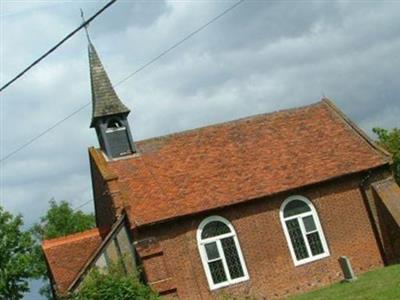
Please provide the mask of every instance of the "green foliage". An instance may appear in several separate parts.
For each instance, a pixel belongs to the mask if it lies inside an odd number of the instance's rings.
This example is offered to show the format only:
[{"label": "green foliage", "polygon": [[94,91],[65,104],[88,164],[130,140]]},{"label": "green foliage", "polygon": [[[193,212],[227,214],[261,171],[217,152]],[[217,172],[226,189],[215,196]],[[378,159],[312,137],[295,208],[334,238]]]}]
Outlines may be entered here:
[{"label": "green foliage", "polygon": [[59,204],[54,200],[50,200],[49,203],[50,207],[45,216],[40,219],[41,223],[34,225],[33,232],[39,240],[51,239],[87,230],[95,226],[94,214],[86,214],[81,211],[74,211],[68,202],[62,200]]},{"label": "green foliage", "polygon": [[21,228],[23,224],[22,217],[19,215],[14,217],[14,216],[6,211],[0,206],[0,299],[5,299],[14,300],[23,298],[23,294],[29,291],[28,278],[39,278],[39,272],[35,263],[35,257],[31,255],[32,248],[35,246],[30,232],[24,232]]},{"label": "green foliage", "polygon": [[76,292],[67,299],[72,300],[101,300],[105,299],[110,300],[122,300],[126,299],[145,300],[159,300],[159,297],[146,285],[140,282],[138,274],[134,273],[130,274],[126,274],[121,264],[115,264],[109,268],[107,273],[102,272],[95,268],[88,274],[77,292]]},{"label": "green foliage", "polygon": [[386,129],[378,128],[373,128],[373,132],[378,135],[378,144],[392,154],[394,163],[393,165],[393,169],[397,183],[400,184],[400,129],[395,128],[390,131]]},{"label": "green foliage", "polygon": [[40,242],[47,239],[55,238],[87,230],[93,228],[95,225],[95,219],[93,214],[87,214],[81,211],[74,211],[68,202],[62,201],[58,203],[54,200],[50,200],[49,203],[50,208],[45,215],[40,218],[40,224],[35,224],[31,230],[32,233],[36,239],[37,244],[33,251],[33,255],[36,259],[39,271],[43,280],[47,282],[45,284],[40,290],[40,294],[44,296],[48,299],[52,299],[51,294],[50,286],[47,279],[47,269],[40,245]]}]

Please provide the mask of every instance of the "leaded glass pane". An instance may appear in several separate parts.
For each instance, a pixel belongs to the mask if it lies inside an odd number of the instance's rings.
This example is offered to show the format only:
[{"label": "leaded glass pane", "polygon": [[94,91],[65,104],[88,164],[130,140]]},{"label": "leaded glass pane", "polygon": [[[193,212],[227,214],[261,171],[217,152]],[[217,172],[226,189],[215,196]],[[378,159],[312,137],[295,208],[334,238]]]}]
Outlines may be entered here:
[{"label": "leaded glass pane", "polygon": [[300,260],[309,257],[309,256],[302,233],[300,227],[299,223],[297,219],[291,219],[293,220],[286,221],[286,225],[292,244],[297,260]]},{"label": "leaded glass pane", "polygon": [[233,237],[231,237],[227,238],[221,239],[221,242],[224,253],[228,267],[231,278],[234,279],[245,276],[244,275],[243,268],[242,268],[237,249]]},{"label": "leaded glass pane", "polygon": [[217,260],[219,261],[215,261],[208,263],[209,265],[210,271],[214,285],[222,282],[227,281],[226,275],[224,270],[222,260]]},{"label": "leaded glass pane", "polygon": [[216,259],[220,257],[217,246],[216,242],[212,242],[212,243],[205,244],[205,247],[207,255],[208,260],[211,260]]},{"label": "leaded glass pane", "polygon": [[318,233],[319,232],[314,232],[307,235],[308,242],[311,249],[312,255],[317,255],[323,253],[324,251],[320,237]]},{"label": "leaded glass pane", "polygon": [[306,212],[311,211],[310,207],[303,201],[299,200],[293,200],[286,205],[284,209],[284,218],[300,214]]},{"label": "leaded glass pane", "polygon": [[313,216],[311,214],[310,216],[304,217],[303,220],[306,232],[311,232],[316,230],[316,227]]},{"label": "leaded glass pane", "polygon": [[220,221],[211,221],[203,228],[201,236],[202,239],[213,237],[224,234],[229,233],[230,231],[229,227],[224,223]]}]

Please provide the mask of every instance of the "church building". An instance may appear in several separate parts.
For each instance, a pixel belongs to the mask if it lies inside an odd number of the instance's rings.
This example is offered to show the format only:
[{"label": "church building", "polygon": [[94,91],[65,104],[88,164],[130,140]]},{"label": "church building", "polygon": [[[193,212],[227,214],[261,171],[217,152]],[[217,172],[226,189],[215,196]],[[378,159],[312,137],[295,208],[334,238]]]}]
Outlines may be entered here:
[{"label": "church building", "polygon": [[143,278],[151,288],[167,299],[217,299],[220,295],[247,296],[257,299],[276,299],[318,288],[344,279],[350,269],[357,275],[373,269],[400,262],[400,190],[391,173],[392,157],[377,145],[337,108],[332,101],[326,98],[307,106],[252,116],[246,118],[135,142],[131,133],[136,127],[128,122],[129,108],[123,104],[116,93],[93,45],[89,42],[89,60],[93,109],[90,127],[94,128],[99,142],[99,148],[88,148],[97,227],[87,231],[42,242],[54,296],[59,297],[77,290],[90,270],[95,267],[105,271],[111,263],[122,259],[127,273],[139,267],[143,270]]}]

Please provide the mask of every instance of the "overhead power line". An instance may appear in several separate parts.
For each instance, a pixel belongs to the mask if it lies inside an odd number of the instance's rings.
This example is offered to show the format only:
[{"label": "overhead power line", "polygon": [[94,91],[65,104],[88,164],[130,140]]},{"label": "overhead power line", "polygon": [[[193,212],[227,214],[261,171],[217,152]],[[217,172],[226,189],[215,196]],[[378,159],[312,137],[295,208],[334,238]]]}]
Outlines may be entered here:
[{"label": "overhead power line", "polygon": [[[241,4],[247,0],[239,0],[216,16],[197,29],[187,35],[182,39],[175,43],[171,46],[149,61],[116,83],[114,86],[115,87],[123,83],[127,80],[134,76],[144,69],[149,66],[186,41],[222,17],[237,7]],[[72,117],[90,105],[90,102],[88,102],[71,113],[64,118],[58,121],[53,125],[37,135],[16,149],[0,159],[0,162],[4,162],[17,153],[34,142],[41,137],[54,129],[64,122]],[[89,19],[85,22],[88,23]],[[80,26],[81,28],[85,26]]]},{"label": "overhead power line", "polygon": [[179,41],[174,44],[173,45],[162,52],[157,56],[141,67],[121,80],[116,83],[115,86],[117,86],[121,84],[141,71],[168,53],[179,46],[187,40],[189,39],[213,23],[232,10],[238,6],[246,0],[240,0],[232,5],[200,27],[189,34]]},{"label": "overhead power line", "polygon": [[90,203],[93,202],[93,199],[91,199],[87,201],[74,208],[73,207],[73,211],[76,211]]},{"label": "overhead power line", "polygon": [[11,85],[11,84],[24,75],[24,74],[49,55],[83,28],[85,27],[98,16],[109,7],[117,1],[118,0],[112,0],[109,2],[98,11],[86,21],[83,23],[81,25],[66,36],[59,42],[45,53],[33,62],[4,85],[0,88],[0,92],[1,92]]},{"label": "overhead power line", "polygon": [[6,160],[34,142],[41,137],[58,126],[62,123],[81,111],[85,108],[91,104],[87,103],[83,106],[82,106],[71,113],[51,126],[23,144],[2,158],[1,158],[0,162],[2,162]]}]

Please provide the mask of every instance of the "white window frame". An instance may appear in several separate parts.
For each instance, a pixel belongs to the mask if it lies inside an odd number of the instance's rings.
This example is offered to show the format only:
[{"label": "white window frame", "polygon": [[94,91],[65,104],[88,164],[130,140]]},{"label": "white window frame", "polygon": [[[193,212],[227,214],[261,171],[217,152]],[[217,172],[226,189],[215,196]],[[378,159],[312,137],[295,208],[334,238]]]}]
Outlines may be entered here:
[{"label": "white window frame", "polygon": [[[236,232],[234,228],[230,222],[226,219],[222,217],[218,216],[210,216],[203,220],[200,224],[197,230],[197,238],[198,248],[203,266],[209,286],[210,290],[214,290],[234,284],[245,281],[249,280],[249,277],[247,269],[241,249],[237,236]],[[236,248],[243,271],[244,276],[235,279],[231,279],[228,267],[226,260],[225,255],[222,248],[221,240],[228,237],[233,237]],[[205,244],[213,243],[212,242],[216,243],[220,257],[217,260],[221,259],[226,276],[227,280],[218,284],[214,284],[208,263],[214,260],[209,261],[206,253]],[[229,227],[230,231],[229,233],[224,234],[209,238],[203,239],[202,240],[201,236],[203,229],[206,225],[213,221],[218,221],[223,223]]]},{"label": "white window frame", "polygon": [[[303,265],[330,256],[330,252],[321,225],[319,218],[314,206],[310,200],[303,196],[298,195],[294,195],[287,198],[282,204],[280,208],[280,218],[282,226],[287,242],[294,265],[297,266]],[[293,219],[297,219],[300,226],[301,231],[309,256],[310,257],[298,260],[295,254],[294,248],[287,228],[286,221]],[[308,216],[312,216],[314,220],[315,225],[321,241],[324,252],[320,254],[313,256],[310,247],[308,240],[306,236],[307,233],[305,229],[304,224],[302,219]],[[287,205],[293,200],[299,200],[307,204],[311,210],[307,212],[293,216],[284,218],[284,210]]]}]

